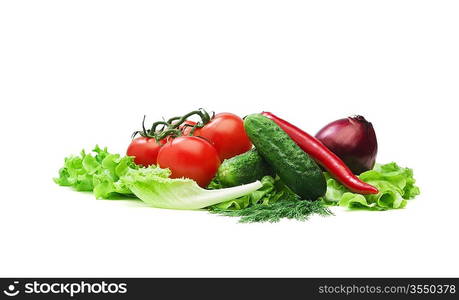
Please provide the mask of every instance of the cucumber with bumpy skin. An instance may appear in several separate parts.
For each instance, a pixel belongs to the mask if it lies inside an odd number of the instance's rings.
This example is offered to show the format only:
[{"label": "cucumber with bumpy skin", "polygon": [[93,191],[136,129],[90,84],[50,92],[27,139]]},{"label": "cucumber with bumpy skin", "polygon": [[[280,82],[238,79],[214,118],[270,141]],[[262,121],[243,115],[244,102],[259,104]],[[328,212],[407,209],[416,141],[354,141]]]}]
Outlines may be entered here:
[{"label": "cucumber with bumpy skin", "polygon": [[228,187],[236,186],[253,182],[262,178],[267,175],[273,175],[273,172],[271,168],[259,154],[256,149],[252,149],[244,153],[223,161],[217,172],[217,179],[223,186]]},{"label": "cucumber with bumpy skin", "polygon": [[259,153],[270,165],[280,178],[289,188],[303,199],[314,200],[324,195],[326,191],[326,180],[320,168],[315,161],[296,144],[275,122],[260,114],[253,114],[246,117],[244,121],[244,127],[249,137]]}]

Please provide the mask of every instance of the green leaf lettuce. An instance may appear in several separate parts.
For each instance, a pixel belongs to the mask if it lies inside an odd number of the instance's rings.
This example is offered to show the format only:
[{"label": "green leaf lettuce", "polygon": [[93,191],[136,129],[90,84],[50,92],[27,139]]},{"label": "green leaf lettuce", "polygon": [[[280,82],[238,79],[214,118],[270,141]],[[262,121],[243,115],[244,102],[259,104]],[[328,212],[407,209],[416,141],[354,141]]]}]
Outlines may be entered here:
[{"label": "green leaf lettuce", "polygon": [[[263,205],[269,205],[281,200],[300,200],[299,196],[292,192],[278,177],[274,178],[270,176],[264,176],[261,180],[262,186],[261,188],[253,192],[242,197],[221,203],[213,206],[212,210],[240,210],[252,206],[260,204]],[[212,189],[223,188],[217,181],[213,181],[208,188]]]},{"label": "green leaf lettuce", "polygon": [[65,158],[64,167],[59,170],[59,177],[53,179],[60,186],[70,186],[79,191],[92,191],[98,199],[109,199],[116,198],[120,195],[137,197],[149,205],[160,208],[183,209],[198,209],[228,201],[254,192],[263,185],[259,181],[249,184],[236,187],[216,190],[206,190],[199,187],[195,181],[183,178],[177,179],[170,179],[170,170],[153,166],[142,168],[134,164],[132,157],[126,156],[122,157],[118,154],[110,154],[106,148],[102,149],[96,146],[91,155],[82,151],[79,156],[72,156]]},{"label": "green leaf lettuce", "polygon": [[131,170],[124,176],[121,179],[122,184],[127,187],[139,198],[146,203],[154,207],[176,209],[198,209],[207,207],[240,197],[254,192],[263,185],[258,181],[248,184],[235,187],[212,190],[207,190],[199,187],[195,181],[186,178],[170,179],[162,173],[157,171],[162,169],[149,167],[145,169]]},{"label": "green leaf lettuce", "polygon": [[361,180],[374,186],[379,190],[379,194],[369,195],[363,195],[350,192],[350,191],[334,179],[327,173],[325,173],[327,181],[327,191],[324,199],[327,203],[341,206],[353,209],[359,209],[382,210],[403,208],[407,205],[407,201],[417,196],[420,192],[419,188],[415,185],[415,181],[412,169],[400,167],[394,162],[382,165],[377,164],[373,170],[367,171],[358,176]]},{"label": "green leaf lettuce", "polygon": [[122,157],[118,154],[110,154],[106,148],[102,149],[97,145],[89,155],[83,149],[79,156],[70,156],[64,159],[64,167],[59,170],[59,177],[53,179],[60,186],[70,186],[74,188],[78,191],[93,191],[97,199],[108,199],[118,194],[123,194],[127,195],[131,194],[130,190],[118,182],[121,176],[125,175],[129,169],[135,169],[139,168],[134,163],[132,157],[126,156]]}]

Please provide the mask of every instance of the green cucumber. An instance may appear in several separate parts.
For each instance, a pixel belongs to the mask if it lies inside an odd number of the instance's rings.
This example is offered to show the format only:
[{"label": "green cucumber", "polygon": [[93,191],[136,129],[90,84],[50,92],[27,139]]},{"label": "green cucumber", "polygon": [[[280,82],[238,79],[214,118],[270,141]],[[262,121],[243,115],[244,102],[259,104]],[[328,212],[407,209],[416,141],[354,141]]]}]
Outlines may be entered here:
[{"label": "green cucumber", "polygon": [[255,148],[244,153],[223,161],[217,172],[217,180],[225,187],[230,187],[250,183],[260,179],[266,175],[273,175],[273,171],[260,155]]},{"label": "green cucumber", "polygon": [[296,144],[275,122],[260,114],[253,114],[246,117],[244,121],[244,127],[249,137],[259,153],[270,165],[280,178],[289,188],[303,199],[314,200],[324,195],[326,191],[326,180],[320,168],[315,161]]}]

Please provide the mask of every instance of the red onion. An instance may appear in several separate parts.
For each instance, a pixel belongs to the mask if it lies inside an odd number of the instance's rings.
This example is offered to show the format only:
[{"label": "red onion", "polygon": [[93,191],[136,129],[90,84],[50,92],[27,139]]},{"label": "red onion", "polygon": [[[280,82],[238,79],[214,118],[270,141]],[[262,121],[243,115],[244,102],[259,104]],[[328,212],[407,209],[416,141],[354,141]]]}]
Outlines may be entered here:
[{"label": "red onion", "polygon": [[375,163],[377,152],[377,141],[375,132],[371,123],[362,116],[356,116],[350,117],[332,122],[324,127],[316,134],[316,138],[318,139],[328,148],[344,161],[354,174],[359,174],[373,168]]}]

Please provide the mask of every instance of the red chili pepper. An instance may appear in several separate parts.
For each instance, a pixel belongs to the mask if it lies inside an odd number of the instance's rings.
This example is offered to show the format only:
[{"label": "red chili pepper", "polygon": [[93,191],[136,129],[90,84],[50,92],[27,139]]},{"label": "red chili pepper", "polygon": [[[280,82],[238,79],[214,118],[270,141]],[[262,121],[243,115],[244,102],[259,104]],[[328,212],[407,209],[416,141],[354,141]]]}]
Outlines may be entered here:
[{"label": "red chili pepper", "polygon": [[269,112],[262,112],[262,114],[272,120],[290,136],[301,149],[307,153],[321,165],[336,179],[353,192],[361,194],[376,194],[379,192],[377,188],[362,181],[356,176],[352,172],[342,160],[317,139],[293,125]]}]

